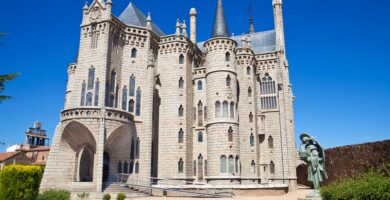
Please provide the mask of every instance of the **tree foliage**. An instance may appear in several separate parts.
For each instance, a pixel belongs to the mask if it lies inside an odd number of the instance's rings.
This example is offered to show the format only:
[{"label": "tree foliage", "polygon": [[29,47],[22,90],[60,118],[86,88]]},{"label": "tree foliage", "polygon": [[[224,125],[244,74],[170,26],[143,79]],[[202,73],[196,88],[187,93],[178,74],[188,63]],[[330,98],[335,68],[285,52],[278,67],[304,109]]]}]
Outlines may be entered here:
[{"label": "tree foliage", "polygon": [[10,96],[2,95],[1,95],[5,89],[5,84],[10,81],[14,79],[15,77],[19,76],[19,73],[14,73],[12,74],[8,74],[0,75],[0,103],[2,103],[2,102],[11,98]]},{"label": "tree foliage", "polygon": [[0,172],[0,199],[5,200],[17,200],[29,200],[34,199],[38,196],[39,188],[41,180],[43,173],[43,167],[38,166],[9,165],[11,166],[5,166]]}]

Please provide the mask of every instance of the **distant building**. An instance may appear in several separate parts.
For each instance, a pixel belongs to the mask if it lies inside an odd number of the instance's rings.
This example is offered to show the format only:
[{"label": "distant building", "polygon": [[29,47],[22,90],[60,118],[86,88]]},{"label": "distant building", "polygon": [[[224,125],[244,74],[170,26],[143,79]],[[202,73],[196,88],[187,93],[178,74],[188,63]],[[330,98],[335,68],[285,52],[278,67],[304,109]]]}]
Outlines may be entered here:
[{"label": "distant building", "polygon": [[3,152],[5,153],[0,153],[0,171],[4,166],[8,165],[19,164],[30,165],[33,163],[31,159],[21,152]]},{"label": "distant building", "polygon": [[25,133],[26,141],[25,139],[25,144],[16,144],[11,146],[7,148],[7,152],[21,152],[29,158],[32,162],[31,164],[45,166],[46,164],[47,158],[50,151],[50,147],[46,146],[49,142],[48,143],[49,139],[46,134],[46,130],[42,130],[42,123],[38,121],[36,122],[35,122],[33,127],[28,128],[28,129]]}]

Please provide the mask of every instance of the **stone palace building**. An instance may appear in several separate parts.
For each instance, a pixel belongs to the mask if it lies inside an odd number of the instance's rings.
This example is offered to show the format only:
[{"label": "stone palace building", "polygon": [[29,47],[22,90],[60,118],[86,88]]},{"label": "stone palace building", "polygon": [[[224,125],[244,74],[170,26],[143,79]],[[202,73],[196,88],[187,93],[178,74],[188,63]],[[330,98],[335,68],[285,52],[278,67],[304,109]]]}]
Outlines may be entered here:
[{"label": "stone palace building", "polygon": [[[286,57],[282,10],[282,0],[273,0],[275,30],[256,32],[251,18],[247,34],[234,36],[228,32],[222,0],[218,0],[211,37],[206,41],[197,41],[197,11],[193,7],[189,13],[189,23],[182,21],[173,22],[171,34],[166,34],[154,23],[150,14],[145,15],[131,2],[118,18],[112,12],[113,1],[96,0],[84,6],[81,27],[79,51],[77,60],[69,65],[65,104],[60,121],[56,129],[41,188],[45,189],[53,187],[95,192],[101,192],[105,182],[115,182],[120,173],[129,174],[146,180],[151,177],[213,185],[234,185],[241,188],[287,188],[294,189],[296,185],[296,151],[295,142],[292,86],[289,79],[289,67]],[[233,17],[231,13],[225,13],[229,17]]]}]

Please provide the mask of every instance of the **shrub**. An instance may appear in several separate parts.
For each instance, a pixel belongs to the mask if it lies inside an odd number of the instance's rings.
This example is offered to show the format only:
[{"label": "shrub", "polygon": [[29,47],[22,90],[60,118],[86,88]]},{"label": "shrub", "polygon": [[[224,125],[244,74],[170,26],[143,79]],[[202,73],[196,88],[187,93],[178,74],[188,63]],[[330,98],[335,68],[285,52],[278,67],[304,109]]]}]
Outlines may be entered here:
[{"label": "shrub", "polygon": [[66,190],[62,190],[50,189],[43,192],[44,193],[39,194],[37,200],[70,200],[71,196],[71,195],[70,191]]},{"label": "shrub", "polygon": [[117,196],[116,200],[125,200],[126,199],[126,195],[123,193],[119,193]]},{"label": "shrub", "polygon": [[332,184],[321,189],[321,194],[324,200],[386,200],[390,199],[390,177],[389,179],[390,171],[390,164],[386,164],[376,170],[372,170],[366,173]]},{"label": "shrub", "polygon": [[109,194],[104,194],[103,199],[104,200],[111,200],[111,195]]},{"label": "shrub", "polygon": [[43,173],[43,167],[37,166],[9,165],[11,166],[5,166],[0,172],[0,199],[10,199],[25,200],[36,199],[38,195],[39,191],[40,184]]},{"label": "shrub", "polygon": [[89,193],[85,192],[81,192],[83,193],[78,193],[77,195],[80,200],[83,200],[88,198],[89,197]]}]

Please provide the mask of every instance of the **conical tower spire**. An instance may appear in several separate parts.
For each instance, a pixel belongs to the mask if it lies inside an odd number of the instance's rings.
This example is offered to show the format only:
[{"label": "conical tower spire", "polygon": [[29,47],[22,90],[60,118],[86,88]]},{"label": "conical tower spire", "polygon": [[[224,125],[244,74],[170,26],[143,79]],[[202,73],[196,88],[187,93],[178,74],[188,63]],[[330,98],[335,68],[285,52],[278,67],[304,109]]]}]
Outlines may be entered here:
[{"label": "conical tower spire", "polygon": [[213,29],[212,36],[213,38],[218,37],[229,37],[228,26],[227,28],[226,18],[224,12],[223,6],[222,4],[222,0],[218,0],[215,15]]}]

